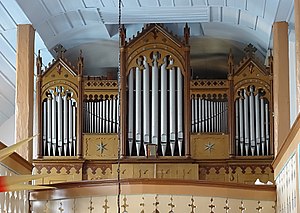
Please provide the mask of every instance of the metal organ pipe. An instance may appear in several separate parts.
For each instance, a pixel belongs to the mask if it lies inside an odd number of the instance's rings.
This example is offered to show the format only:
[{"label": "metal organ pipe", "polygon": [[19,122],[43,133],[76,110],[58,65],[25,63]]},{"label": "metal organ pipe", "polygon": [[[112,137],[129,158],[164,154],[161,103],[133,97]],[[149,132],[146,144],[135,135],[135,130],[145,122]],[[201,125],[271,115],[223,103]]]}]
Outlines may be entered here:
[{"label": "metal organ pipe", "polygon": [[238,93],[240,93],[240,96],[238,100],[239,100],[239,127],[240,127],[239,132],[240,134],[239,133],[240,139],[240,148],[241,156],[245,155],[244,154],[244,119],[243,121],[244,115],[243,96],[243,92],[242,90]]},{"label": "metal organ pipe", "polygon": [[[128,86],[129,93],[128,96],[128,132],[129,150],[129,154],[131,157],[132,153],[133,137],[133,119],[134,115],[133,110],[134,99],[133,101],[134,96],[133,83],[133,69],[131,69],[129,73]],[[114,117],[114,123],[116,119]],[[115,101],[114,102],[115,104]],[[114,114],[115,116],[115,113]]]},{"label": "metal organ pipe", "polygon": [[162,153],[164,157],[166,152],[167,134],[167,73],[166,66],[167,60],[165,56],[164,60],[164,64],[161,67],[161,139]]},{"label": "metal organ pipe", "polygon": [[243,90],[244,94],[244,123],[245,139],[245,153],[247,157],[249,153],[249,125],[248,110],[249,112],[248,107],[248,98],[246,90],[245,89]]},{"label": "metal organ pipe", "polygon": [[239,130],[240,125],[239,118],[239,100],[236,100],[235,103],[235,148],[237,153],[238,153],[239,147],[239,133],[240,135]]},{"label": "metal organ pipe", "polygon": [[50,156],[52,155],[51,151],[52,145],[52,137],[51,139],[52,131],[52,114],[51,116],[52,112],[52,96],[53,95],[49,94],[47,100],[47,134],[48,150],[48,155]]},{"label": "metal organ pipe", "polygon": [[259,117],[260,113],[260,105],[259,98],[259,94],[258,92],[255,96],[255,113],[256,111],[255,115],[256,137],[256,143],[257,155],[260,155],[261,144],[260,131],[261,128],[260,123],[260,115]]},{"label": "metal organ pipe", "polygon": [[265,123],[266,135],[266,154],[269,155],[270,140],[268,139],[270,139],[269,130],[269,108],[268,103],[265,103],[265,119],[266,125]]},{"label": "metal organ pipe", "polygon": [[73,146],[73,122],[74,124],[75,120],[73,120],[73,113],[72,100],[69,96],[68,101],[68,114],[69,112],[68,118],[69,116],[68,129],[69,143],[69,147],[72,148]]},{"label": "metal organ pipe", "polygon": [[178,66],[177,71],[177,118],[178,120],[177,119],[178,142],[179,154],[181,157],[182,153],[183,137],[183,104],[182,106],[183,100],[183,93],[182,78],[182,74],[180,69]]},{"label": "metal organ pipe", "polygon": [[150,141],[150,113],[149,94],[149,79],[150,81],[149,72],[149,66],[147,62],[147,59],[144,55],[143,66],[144,64],[143,77],[143,135],[144,135],[143,139],[145,147],[145,155],[147,155],[146,152],[146,143],[147,145]]},{"label": "metal organ pipe", "polygon": [[250,95],[249,100],[250,98],[249,102],[250,108],[250,136],[251,152],[252,156],[256,155],[255,154],[255,137],[254,120],[254,93],[253,95],[254,90],[253,86],[250,86]]},{"label": "metal organ pipe", "polygon": [[52,145],[54,156],[56,152],[57,132],[56,134],[57,127],[57,121],[56,117],[57,109],[56,104],[57,106],[56,101],[56,90],[53,94],[52,105]]},{"label": "metal organ pipe", "polygon": [[58,121],[58,141],[57,145],[58,145],[59,156],[62,156],[62,127],[63,127],[62,122],[62,116],[63,118],[62,111],[62,103],[61,90],[58,90],[57,102],[58,108],[58,119],[57,117]]},{"label": "metal organ pipe", "polygon": [[68,154],[67,153],[68,145],[68,108],[67,97],[67,93],[65,93],[65,95],[63,97],[63,110],[64,108],[63,113],[64,117],[63,118],[63,124],[64,124],[63,126],[64,132],[63,136],[64,151],[65,152],[64,155]]},{"label": "metal organ pipe", "polygon": [[260,118],[261,126],[260,124],[261,128],[261,139],[262,151],[262,155],[263,155],[267,154],[265,152],[265,121],[264,123],[265,119],[265,113],[264,100],[261,96],[260,101],[260,111],[261,113]]},{"label": "metal organ pipe", "polygon": [[194,107],[195,101],[195,97],[193,94],[191,101],[192,110],[191,108],[192,113],[191,111],[192,115],[192,122],[191,120],[192,124],[192,132],[196,132],[195,129],[195,120],[194,116],[195,112],[195,105]]},{"label": "metal organ pipe", "polygon": [[47,134],[47,101],[43,101],[42,103],[43,105],[43,125],[42,123],[43,127],[43,147],[44,153],[48,152],[47,148],[48,150]]},{"label": "metal organ pipe", "polygon": [[153,57],[152,77],[152,143],[158,145],[158,80],[159,82],[158,75],[158,69],[157,54],[154,54]]},{"label": "metal organ pipe", "polygon": [[136,144],[137,156],[141,155],[140,154],[141,138],[141,120],[142,116],[141,111],[141,72],[139,69],[139,67],[137,67],[136,70],[136,98],[135,102],[136,106],[136,114],[135,118],[136,118],[135,122],[136,132]]},{"label": "metal organ pipe", "polygon": [[[169,72],[170,72],[170,76],[169,80],[170,86],[170,96],[169,94],[170,100],[169,99],[170,103],[170,141],[171,151],[172,157],[174,154],[175,146],[175,142],[176,136],[175,138],[176,124],[176,111],[175,106],[176,108],[175,91],[175,82],[176,84],[175,77],[175,67],[172,67]],[[173,64],[173,60],[170,61],[171,67]]]},{"label": "metal organ pipe", "polygon": [[77,154],[76,153],[76,102],[75,102],[73,103],[72,104],[72,108],[73,116],[72,121],[73,119],[72,125],[73,123],[73,129],[72,133],[73,131],[72,137],[73,135],[72,145],[72,147],[73,155]]}]

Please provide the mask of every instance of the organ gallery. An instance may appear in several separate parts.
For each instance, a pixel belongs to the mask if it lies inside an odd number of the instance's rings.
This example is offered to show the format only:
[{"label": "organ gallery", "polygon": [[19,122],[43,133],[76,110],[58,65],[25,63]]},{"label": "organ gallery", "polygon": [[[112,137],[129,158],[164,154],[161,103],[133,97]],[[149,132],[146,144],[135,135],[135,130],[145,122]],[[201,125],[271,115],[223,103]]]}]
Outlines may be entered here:
[{"label": "organ gallery", "polygon": [[[250,44],[245,49],[240,61],[235,61],[233,53],[228,49],[228,72],[224,78],[207,78],[194,74],[190,61],[190,52],[193,47],[190,43],[190,29],[188,25],[184,26],[182,38],[174,35],[161,24],[148,24],[132,38],[127,38],[125,26],[120,29],[120,76],[87,76],[84,71],[84,52],[79,52],[77,64],[71,64],[65,56],[62,48],[58,49],[57,58],[46,67],[42,67],[42,55],[37,56],[37,78],[36,87],[38,139],[37,159],[33,161],[35,165],[34,174],[50,174],[39,183],[41,184],[53,184],[59,191],[73,186],[71,182],[81,182],[83,196],[93,200],[93,196],[106,196],[102,193],[96,194],[87,188],[94,186],[99,188],[100,181],[116,180],[118,176],[124,181],[135,185],[137,180],[160,181],[168,180],[183,181],[209,181],[242,184],[253,184],[258,177],[262,182],[273,181],[273,171],[271,164],[274,155],[273,136],[272,55],[266,67],[256,56],[256,48]],[[40,202],[55,202],[43,192],[31,192],[32,208],[37,210]],[[76,194],[69,194],[68,199],[75,199]],[[135,195],[137,200],[142,197]]]}]

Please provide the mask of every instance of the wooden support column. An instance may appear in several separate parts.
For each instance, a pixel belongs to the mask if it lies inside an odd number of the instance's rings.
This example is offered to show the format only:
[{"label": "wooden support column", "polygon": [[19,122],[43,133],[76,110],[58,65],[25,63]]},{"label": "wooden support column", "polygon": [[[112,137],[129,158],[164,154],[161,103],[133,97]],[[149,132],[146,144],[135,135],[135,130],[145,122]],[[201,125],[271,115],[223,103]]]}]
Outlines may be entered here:
[{"label": "wooden support column", "polygon": [[295,37],[296,55],[296,83],[297,103],[297,113],[299,113],[300,111],[300,2],[297,0],[295,0],[294,3],[295,24]]},{"label": "wooden support column", "polygon": [[273,48],[273,87],[274,109],[274,150],[275,156],[282,145],[284,141],[288,134],[290,127],[289,123],[290,121],[290,115],[289,84],[289,62],[288,53],[289,55],[288,46],[288,23],[284,22],[275,22],[273,26],[273,32],[274,36],[273,39],[274,43]]},{"label": "wooden support column", "polygon": [[[15,124],[15,128],[16,142],[27,138],[33,135],[33,110],[34,80],[34,44],[35,32],[32,26],[33,25],[25,24],[23,25],[18,25],[17,32],[17,45],[16,68],[16,89]],[[32,161],[32,143],[28,143],[27,145],[24,145],[17,151],[21,156],[29,161]]]}]

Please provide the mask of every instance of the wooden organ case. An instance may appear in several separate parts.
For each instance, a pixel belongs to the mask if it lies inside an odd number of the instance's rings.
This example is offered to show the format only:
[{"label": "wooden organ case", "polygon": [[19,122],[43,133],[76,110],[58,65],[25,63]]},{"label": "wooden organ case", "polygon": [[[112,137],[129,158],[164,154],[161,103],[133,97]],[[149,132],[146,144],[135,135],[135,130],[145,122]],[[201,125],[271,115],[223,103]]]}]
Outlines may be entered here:
[{"label": "wooden organ case", "polygon": [[246,55],[239,64],[235,66],[232,54],[228,56],[228,79],[195,79],[191,76],[190,59],[189,26],[185,25],[183,38],[176,37],[160,24],[148,24],[136,36],[126,41],[126,28],[121,28],[120,69],[120,93],[118,93],[118,80],[83,75],[83,57],[80,53],[76,68],[69,63],[62,53],[43,71],[40,54],[37,59],[37,76],[38,148],[38,157],[35,161],[34,173],[64,174],[64,178],[46,177],[43,183],[117,178],[118,135],[120,132],[121,158],[121,178],[167,178],[252,183],[258,178],[265,182],[274,178],[271,164],[273,157],[272,80],[272,56],[268,69],[255,58],[255,48],[250,44],[245,50]]}]

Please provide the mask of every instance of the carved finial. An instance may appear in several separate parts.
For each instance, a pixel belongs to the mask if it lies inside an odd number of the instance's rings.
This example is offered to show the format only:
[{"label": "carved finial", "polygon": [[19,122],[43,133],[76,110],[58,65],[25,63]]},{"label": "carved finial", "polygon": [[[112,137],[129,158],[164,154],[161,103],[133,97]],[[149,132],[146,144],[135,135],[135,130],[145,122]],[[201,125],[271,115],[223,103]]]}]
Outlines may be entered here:
[{"label": "carved finial", "polygon": [[41,74],[42,66],[42,57],[40,55],[40,50],[38,50],[38,55],[36,61],[37,71],[37,75],[40,75]]},{"label": "carved finial", "polygon": [[80,52],[77,63],[78,70],[78,74],[81,75],[83,74],[83,59],[84,59],[82,55],[82,50],[80,50]]},{"label": "carved finial", "polygon": [[234,58],[232,52],[232,51],[231,47],[229,53],[228,58],[228,62],[229,70],[228,77],[231,77],[233,75],[234,69]]},{"label": "carved finial", "polygon": [[251,43],[249,44],[248,45],[248,46],[244,48],[245,53],[246,51],[247,56],[252,57],[257,50],[256,46],[255,48]]},{"label": "carved finial", "polygon": [[119,28],[120,43],[121,46],[124,47],[126,43],[126,30],[124,25],[121,25],[120,30]]},{"label": "carved finial", "polygon": [[189,29],[187,22],[184,29],[184,41],[187,46],[189,44],[190,32],[190,27]]},{"label": "carved finial", "polygon": [[64,45],[58,44],[54,47],[54,50],[57,54],[57,58],[63,58],[63,53],[67,51],[66,50],[63,46]]}]

